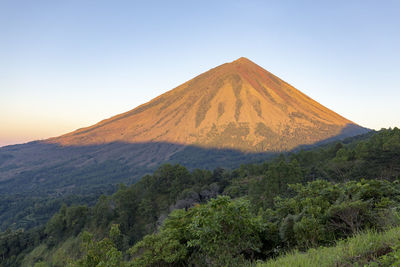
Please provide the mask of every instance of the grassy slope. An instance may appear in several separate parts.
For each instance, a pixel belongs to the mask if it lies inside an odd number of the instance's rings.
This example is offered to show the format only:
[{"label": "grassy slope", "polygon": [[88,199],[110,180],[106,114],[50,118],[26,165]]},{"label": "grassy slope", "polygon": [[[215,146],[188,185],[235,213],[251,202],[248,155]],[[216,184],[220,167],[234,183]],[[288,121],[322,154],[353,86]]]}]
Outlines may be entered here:
[{"label": "grassy slope", "polygon": [[81,255],[81,241],[79,237],[71,237],[55,247],[49,248],[46,244],[42,244],[37,247],[25,256],[21,266],[34,266],[38,262],[44,261],[50,263],[54,267],[62,267],[67,265],[72,259],[79,258]]},{"label": "grassy slope", "polygon": [[365,232],[343,241],[339,241],[335,247],[323,247],[315,249],[311,249],[305,253],[299,252],[297,251],[289,253],[286,255],[263,263],[261,262],[256,265],[260,267],[275,267],[289,266],[293,267],[300,266],[317,266],[362,266],[391,251],[391,247],[400,242],[400,227],[396,227],[382,233],[379,233],[372,231]]}]

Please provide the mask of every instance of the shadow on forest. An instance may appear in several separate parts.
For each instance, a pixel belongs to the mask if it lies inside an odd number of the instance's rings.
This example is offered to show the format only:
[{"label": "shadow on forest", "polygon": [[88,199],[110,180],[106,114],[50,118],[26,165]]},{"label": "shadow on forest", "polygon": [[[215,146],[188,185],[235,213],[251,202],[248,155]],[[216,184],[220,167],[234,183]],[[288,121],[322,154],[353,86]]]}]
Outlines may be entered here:
[{"label": "shadow on forest", "polygon": [[[163,142],[133,143],[114,142],[100,145],[78,146],[62,146],[41,141],[27,143],[0,148],[0,194],[20,193],[61,195],[65,193],[71,193],[84,194],[88,192],[98,191],[99,193],[115,191],[115,184],[123,183],[132,184],[146,174],[151,173],[160,165],[164,163],[178,163],[190,169],[198,168],[213,169],[217,167],[234,168],[246,163],[255,163],[265,161],[275,156],[281,152],[251,153],[246,153],[233,149],[218,149],[206,148],[190,145],[183,145]],[[349,124],[336,136],[312,145],[300,146],[294,150],[308,149],[325,143],[368,132],[369,130],[356,125]]]}]

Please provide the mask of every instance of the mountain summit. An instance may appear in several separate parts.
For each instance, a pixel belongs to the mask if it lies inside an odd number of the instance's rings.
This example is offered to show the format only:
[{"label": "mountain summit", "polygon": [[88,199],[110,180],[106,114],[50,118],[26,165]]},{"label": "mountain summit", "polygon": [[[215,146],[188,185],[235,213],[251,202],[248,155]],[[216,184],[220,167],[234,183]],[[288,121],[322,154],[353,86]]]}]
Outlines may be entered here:
[{"label": "mountain summit", "polygon": [[210,70],[142,105],[130,111],[100,122],[92,126],[80,129],[73,132],[47,141],[65,146],[77,146],[98,145],[115,142],[132,143],[140,143],[159,142],[183,145],[193,145],[205,148],[230,149],[239,150],[243,152],[270,152],[287,151],[302,145],[309,145],[337,137],[351,136],[365,132],[365,129],[344,118],[313,100],[295,88],[246,58],[242,57],[230,63],[224,64]]}]

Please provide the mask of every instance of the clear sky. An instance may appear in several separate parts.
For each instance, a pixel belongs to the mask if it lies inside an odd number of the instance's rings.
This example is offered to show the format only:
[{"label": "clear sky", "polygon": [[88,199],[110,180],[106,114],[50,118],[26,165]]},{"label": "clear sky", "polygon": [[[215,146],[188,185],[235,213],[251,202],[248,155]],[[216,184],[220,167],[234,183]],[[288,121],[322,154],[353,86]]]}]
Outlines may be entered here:
[{"label": "clear sky", "polygon": [[246,57],[283,79],[322,104],[360,125],[375,129],[400,125],[400,0],[342,0],[322,1],[310,0],[250,1],[187,1],[118,1],[84,0],[44,1],[0,0],[0,146],[56,136],[94,123],[133,108],[215,66],[232,61],[242,56]]}]

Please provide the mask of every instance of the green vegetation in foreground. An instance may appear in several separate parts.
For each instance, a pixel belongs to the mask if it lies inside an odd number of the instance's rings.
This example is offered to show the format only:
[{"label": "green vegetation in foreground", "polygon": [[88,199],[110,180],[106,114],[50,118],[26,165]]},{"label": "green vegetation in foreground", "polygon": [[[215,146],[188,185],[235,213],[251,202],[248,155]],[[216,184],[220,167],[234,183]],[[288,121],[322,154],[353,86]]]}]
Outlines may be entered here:
[{"label": "green vegetation in foreground", "polygon": [[270,260],[264,263],[258,263],[257,267],[282,267],[286,266],[295,267],[305,266],[309,267],[348,266],[399,266],[399,257],[395,258],[392,249],[400,244],[400,227],[395,227],[385,232],[379,233],[375,231],[368,231],[359,234],[346,240],[339,241],[335,247],[320,247],[316,249],[309,249],[306,253],[297,251],[288,253],[287,255]]},{"label": "green vegetation in foreground", "polygon": [[[41,249],[43,255],[34,250],[24,259],[31,258],[34,251],[37,257],[26,266],[32,266],[39,259],[51,266],[66,266],[61,263],[67,255],[71,255],[70,266],[80,267],[115,266],[243,266],[297,249],[303,251],[321,246],[334,245],[338,240],[350,237],[357,233],[371,229],[383,231],[400,225],[400,216],[398,212],[400,205],[400,185],[397,181],[373,180],[352,181],[337,184],[321,180],[317,180],[304,185],[298,184],[290,186],[293,196],[276,197],[271,208],[254,212],[251,207],[251,203],[246,197],[233,199],[228,196],[219,196],[203,204],[197,204],[190,208],[174,210],[154,233],[146,235],[138,242],[128,249],[124,249],[124,237],[118,224],[112,224],[108,235],[101,239],[85,230],[77,235],[82,241],[82,248],[76,256],[77,251],[60,252],[59,245],[52,248],[55,244],[65,244],[68,240],[55,242],[55,234],[60,233],[65,221],[75,221],[68,228],[81,224],[77,219],[82,217],[82,212],[88,212],[83,208],[63,208],[49,223],[46,230],[48,249]],[[370,238],[368,244],[374,247],[374,240]],[[356,247],[363,248],[361,240]],[[74,213],[77,217],[66,219]],[[354,256],[360,252],[353,249]],[[74,236],[71,231],[66,237]]]},{"label": "green vegetation in foreground", "polygon": [[[231,171],[218,168],[212,171],[198,169],[191,171],[180,165],[164,165],[153,174],[144,177],[137,183],[128,187],[122,185],[114,195],[101,197],[94,206],[64,206],[45,225],[25,231],[10,229],[0,234],[0,266],[39,266],[64,267],[67,263],[71,266],[211,266],[234,266],[263,261],[285,254],[295,249],[304,252],[312,248],[334,246],[338,241],[351,237],[360,232],[371,230],[379,232],[399,226],[400,190],[400,129],[381,130],[375,134],[328,145],[311,151],[302,151],[259,164],[248,164]],[[398,254],[396,247],[392,254],[388,254],[377,263],[394,261]]]}]

